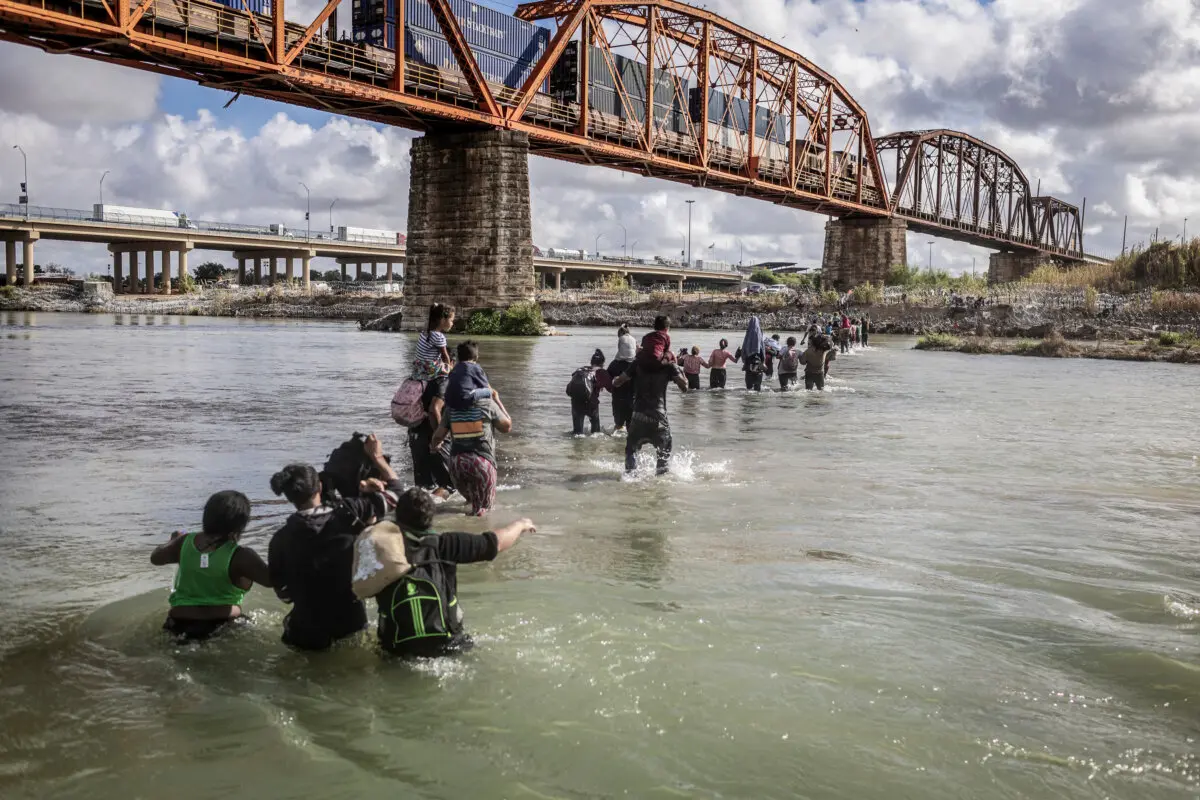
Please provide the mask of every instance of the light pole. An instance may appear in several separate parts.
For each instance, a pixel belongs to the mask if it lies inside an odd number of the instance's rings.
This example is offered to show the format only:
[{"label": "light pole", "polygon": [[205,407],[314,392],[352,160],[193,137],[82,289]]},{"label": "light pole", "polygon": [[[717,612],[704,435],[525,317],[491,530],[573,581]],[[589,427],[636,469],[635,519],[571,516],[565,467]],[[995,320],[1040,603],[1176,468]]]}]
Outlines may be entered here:
[{"label": "light pole", "polygon": [[929,247],[929,257],[928,268],[932,273],[932,252],[934,241],[928,241]]},{"label": "light pole", "polygon": [[335,230],[333,223],[333,208],[337,201],[336,197],[329,205],[329,227],[331,238]]},{"label": "light pole", "polygon": [[21,185],[21,194],[18,200],[25,205],[25,215],[28,220],[29,212],[28,170],[27,156],[21,145],[14,145],[13,148],[18,150],[21,154],[23,158],[24,168],[24,180]]},{"label": "light pole", "polygon": [[623,260],[628,262],[628,235],[626,227],[621,222],[616,223],[623,229]]},{"label": "light pole", "polygon": [[1186,243],[1186,235],[1188,218],[1184,218],[1183,225],[1183,233],[1181,239],[1181,243]]},{"label": "light pole", "polygon": [[603,232],[596,236],[595,241],[595,256],[598,260],[599,256],[599,241],[607,235]]},{"label": "light pole", "polygon": [[685,266],[689,268],[691,267],[692,259],[692,250],[691,246],[692,232],[692,207],[696,200],[686,200],[688,207],[688,226],[687,249],[687,262]]},{"label": "light pole", "polygon": [[638,243],[638,240],[635,240],[630,246],[629,250],[630,254],[630,258],[633,258],[635,253],[636,247]]},{"label": "light pole", "polygon": [[109,174],[110,170],[105,170],[101,177],[99,182],[100,204],[102,206],[104,205],[103,186],[104,181],[106,176]]},{"label": "light pole", "polygon": [[[311,203],[311,192],[304,182],[300,181],[299,184],[306,190],[306,211],[305,215],[306,225],[306,240],[311,239],[310,225]],[[291,268],[289,265],[289,275]]]}]

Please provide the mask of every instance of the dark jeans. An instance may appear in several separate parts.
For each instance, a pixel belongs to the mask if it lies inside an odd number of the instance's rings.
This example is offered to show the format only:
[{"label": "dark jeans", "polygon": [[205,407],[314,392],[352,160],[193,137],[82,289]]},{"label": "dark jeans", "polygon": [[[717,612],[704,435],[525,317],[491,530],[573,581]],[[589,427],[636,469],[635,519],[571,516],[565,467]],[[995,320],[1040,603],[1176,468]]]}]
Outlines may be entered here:
[{"label": "dark jeans", "polygon": [[763,377],[763,373],[749,370],[745,372],[745,379],[746,389],[750,391],[761,391]]},{"label": "dark jeans", "polygon": [[820,373],[814,374],[805,373],[805,388],[810,391],[815,388],[820,391],[824,391],[824,374]]},{"label": "dark jeans", "polygon": [[688,390],[691,391],[699,390],[701,388],[700,381],[700,375],[688,373],[687,376]]},{"label": "dark jeans", "polygon": [[652,444],[657,449],[657,458],[656,469],[658,474],[665,474],[668,470],[668,464],[672,449],[672,439],[669,426],[659,426],[652,421],[643,418],[631,421],[626,444],[625,459],[626,471],[633,471],[636,467],[636,454],[646,444]]},{"label": "dark jeans", "polygon": [[713,389],[726,387],[727,371],[725,368],[715,368],[710,370],[710,374],[709,387]]},{"label": "dark jeans", "polygon": [[573,428],[574,435],[584,435],[584,420],[590,421],[590,433],[594,434],[601,431],[598,400],[593,401],[571,398],[571,404]]},{"label": "dark jeans", "polygon": [[412,459],[415,485],[430,491],[440,488],[450,491],[456,489],[449,469],[450,438],[445,440],[439,453],[430,453],[430,444],[432,437],[431,427],[427,421],[424,425],[409,430],[410,455]]},{"label": "dark jeans", "polygon": [[797,373],[784,373],[780,372],[778,376],[781,390],[786,390],[797,383]]},{"label": "dark jeans", "polygon": [[[613,419],[616,428],[625,428],[629,425],[633,411],[634,389],[633,382],[619,388],[611,389]],[[614,379],[632,368],[632,362],[620,361],[613,361],[608,368],[608,372]]]},{"label": "dark jeans", "polygon": [[868,345],[869,337],[869,333],[865,331],[861,335],[861,341],[863,346],[865,347]]}]

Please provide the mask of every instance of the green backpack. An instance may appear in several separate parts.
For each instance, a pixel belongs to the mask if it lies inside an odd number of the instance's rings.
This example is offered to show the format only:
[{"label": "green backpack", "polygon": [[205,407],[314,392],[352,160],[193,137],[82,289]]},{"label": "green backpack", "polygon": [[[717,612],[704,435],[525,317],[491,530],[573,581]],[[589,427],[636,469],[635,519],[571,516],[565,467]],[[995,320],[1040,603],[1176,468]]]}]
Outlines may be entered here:
[{"label": "green backpack", "polygon": [[399,654],[413,654],[430,651],[449,644],[462,631],[462,616],[455,597],[451,596],[444,566],[448,563],[438,558],[436,533],[418,538],[406,532],[405,536],[416,545],[407,553],[412,569],[377,595],[379,617],[378,634],[381,647],[386,651]]}]

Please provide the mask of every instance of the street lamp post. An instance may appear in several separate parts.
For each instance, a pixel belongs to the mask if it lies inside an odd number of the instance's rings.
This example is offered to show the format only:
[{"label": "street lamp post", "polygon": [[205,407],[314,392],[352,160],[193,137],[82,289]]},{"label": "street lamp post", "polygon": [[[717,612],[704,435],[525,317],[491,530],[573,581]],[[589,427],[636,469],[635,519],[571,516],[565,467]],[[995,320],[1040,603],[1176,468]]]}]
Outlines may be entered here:
[{"label": "street lamp post", "polygon": [[929,257],[928,268],[932,273],[932,252],[934,241],[928,241],[929,249]]},{"label": "street lamp post", "polygon": [[1181,238],[1181,243],[1186,243],[1186,238],[1187,226],[1188,218],[1184,218],[1183,225],[1183,232]]},{"label": "street lamp post", "polygon": [[635,253],[637,244],[638,244],[639,240],[635,240],[630,246],[629,250],[630,258],[635,257]]},{"label": "street lamp post", "polygon": [[622,223],[618,222],[618,225],[623,229],[623,260],[628,262],[628,233],[626,227]]},{"label": "street lamp post", "polygon": [[[305,183],[301,181],[299,184],[306,190],[306,211],[305,215],[306,225],[306,241],[311,238],[310,222],[311,208],[311,192]],[[289,276],[291,268],[289,265]]]},{"label": "street lamp post", "polygon": [[24,170],[24,180],[21,185],[21,193],[19,200],[25,207],[25,216],[28,220],[29,212],[28,168],[27,156],[21,145],[14,145],[12,149],[17,149],[21,154],[23,158]]},{"label": "street lamp post", "polygon": [[692,249],[691,245],[692,233],[692,207],[696,200],[686,200],[688,207],[688,226],[687,249],[687,261],[686,266],[690,269],[692,261]]},{"label": "street lamp post", "polygon": [[599,256],[599,241],[607,235],[602,232],[596,236],[595,241],[595,256],[598,260]]},{"label": "street lamp post", "polygon": [[100,205],[104,206],[103,185],[106,176],[109,174],[110,170],[105,170],[100,179],[99,183]]},{"label": "street lamp post", "polygon": [[335,229],[333,223],[333,208],[337,201],[336,197],[329,205],[329,228],[332,239]]}]

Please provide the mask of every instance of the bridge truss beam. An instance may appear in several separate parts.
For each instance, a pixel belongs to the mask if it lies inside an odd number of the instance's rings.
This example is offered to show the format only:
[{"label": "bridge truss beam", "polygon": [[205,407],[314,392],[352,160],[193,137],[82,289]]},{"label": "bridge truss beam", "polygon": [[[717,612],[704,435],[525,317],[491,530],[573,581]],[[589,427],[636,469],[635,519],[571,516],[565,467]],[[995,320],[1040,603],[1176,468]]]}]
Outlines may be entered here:
[{"label": "bridge truss beam", "polygon": [[1034,197],[1027,178],[1017,163],[998,148],[965,133],[942,129],[902,132],[880,137],[874,144],[883,157],[890,189],[889,211],[908,220],[910,229],[980,245],[1076,258],[1084,255],[1078,208],[1053,197]]}]

